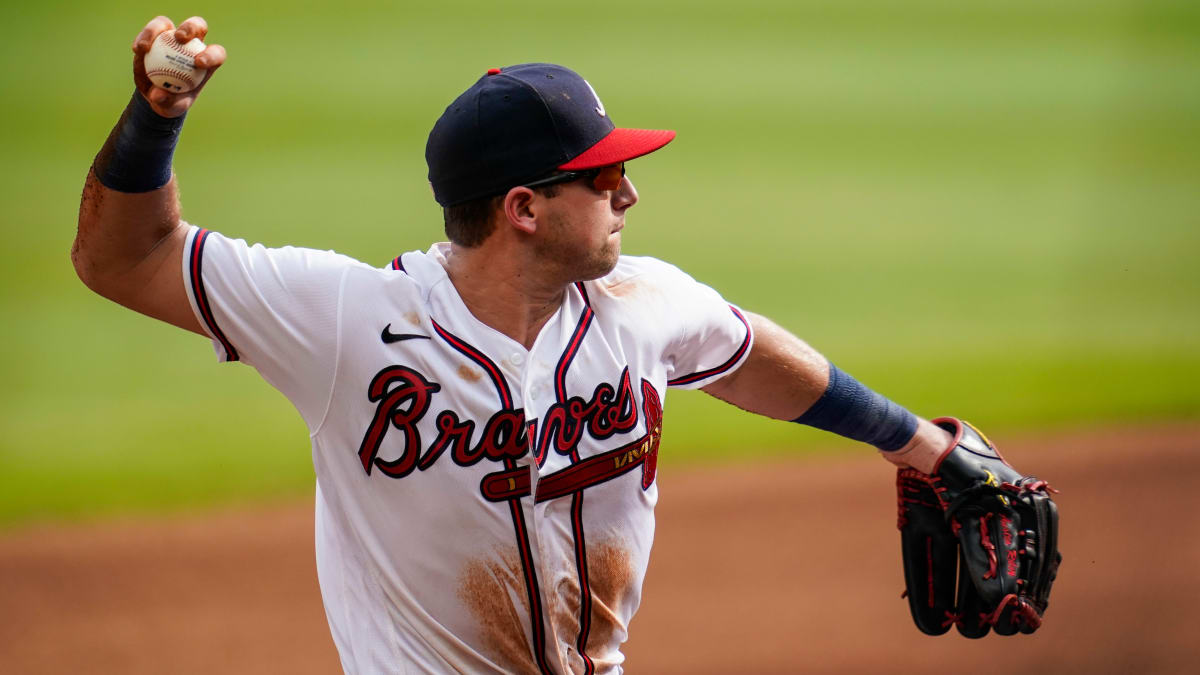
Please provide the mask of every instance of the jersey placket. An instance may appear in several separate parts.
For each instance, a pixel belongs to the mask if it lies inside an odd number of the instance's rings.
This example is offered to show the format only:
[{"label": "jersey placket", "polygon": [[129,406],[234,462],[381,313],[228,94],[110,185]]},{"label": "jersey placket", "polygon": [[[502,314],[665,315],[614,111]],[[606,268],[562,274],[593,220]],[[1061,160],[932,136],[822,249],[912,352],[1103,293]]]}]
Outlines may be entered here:
[{"label": "jersey placket", "polygon": [[537,570],[543,615],[542,631],[545,637],[539,661],[546,660],[556,672],[560,669],[556,665],[559,639],[550,609],[555,601],[546,564],[547,558],[544,545],[546,535],[544,518],[540,515],[535,496],[539,477],[538,463],[536,457],[537,435],[539,431],[539,411],[544,410],[546,388],[542,383],[548,368],[537,356],[542,340],[553,328],[556,317],[543,330],[527,354],[515,349],[504,360],[505,366],[513,375],[513,381],[519,383],[521,404],[525,412],[529,452],[519,460],[528,473],[529,493],[519,500],[529,518],[530,545],[536,550]]},{"label": "jersey placket", "polygon": [[[513,529],[524,575],[525,590],[529,601],[531,628],[533,639],[531,647],[540,671],[544,673],[553,672],[546,661],[547,649],[544,584],[540,582],[541,570],[538,553],[540,548],[535,518],[534,502],[519,495],[513,495],[505,499],[512,519]],[[483,369],[496,390],[500,409],[515,410],[524,399],[522,391],[513,391],[508,382],[523,382],[523,373],[510,358],[501,358],[498,363],[482,351],[464,341],[440,325],[431,318],[435,332],[454,349]],[[518,459],[505,459],[504,467],[505,472],[513,472],[523,466],[529,466],[531,471],[537,470],[532,452],[528,451]],[[510,351],[494,344],[487,350],[494,354],[503,354]]]},{"label": "jersey placket", "polygon": [[[571,318],[590,314],[590,309],[580,303],[579,298],[568,296],[561,310],[543,328],[528,352],[509,344],[499,365],[511,382],[518,383],[519,391],[512,392],[515,400],[519,401],[525,412],[530,452],[517,462],[529,471],[529,493],[520,500],[528,517],[530,544],[536,551],[538,585],[544,617],[543,625],[545,640],[542,657],[553,663],[558,661],[559,645],[563,643],[581,643],[587,636],[559,635],[560,626],[553,619],[552,608],[561,601],[551,583],[553,571],[546,562],[558,558],[546,549],[554,544],[555,532],[563,525],[546,516],[552,509],[539,508],[536,497],[539,478],[578,461],[578,448],[574,449],[570,456],[563,456],[550,448],[544,462],[539,466],[537,448],[545,411],[558,400],[559,379],[566,374],[556,371],[571,343],[563,344],[562,334],[574,335],[579,332]],[[582,545],[582,520],[574,519],[567,527],[571,530],[577,547]],[[575,496],[580,501],[572,513],[581,514],[582,494]],[[586,672],[593,672],[591,661],[585,656]],[[558,666],[569,671],[569,665],[564,663]],[[591,612],[583,601],[586,611]]]},{"label": "jersey placket", "polygon": [[[578,441],[565,456],[557,448],[547,447],[544,457],[538,457],[539,437],[553,430],[540,428],[550,407],[554,405],[566,405],[570,395],[565,386],[570,365],[579,351],[594,317],[582,285],[577,283],[574,294],[569,291],[562,310],[556,318],[558,325],[545,327],[531,349],[523,382],[527,415],[536,413],[540,415],[539,423],[532,426],[536,433],[530,437],[533,460],[531,470],[531,495],[534,499],[534,527],[543,564],[541,577],[547,580],[543,591],[548,594],[557,592],[550,584],[554,571],[546,567],[549,561],[559,559],[546,548],[560,543],[551,539],[558,531],[570,531],[574,570],[578,583],[578,630],[575,635],[557,635],[561,626],[550,620],[550,632],[557,646],[571,643],[583,662],[584,673],[594,673],[594,664],[585,651],[590,626],[591,602],[586,555],[586,542],[583,521],[584,494],[581,490],[553,501],[570,499],[569,523],[552,522],[551,515],[562,511],[549,501],[537,509],[539,478],[581,462]],[[545,597],[544,604],[548,609],[566,600],[560,597]],[[545,339],[550,335],[566,337],[565,341]],[[571,670],[570,664],[563,664],[564,669]]]}]

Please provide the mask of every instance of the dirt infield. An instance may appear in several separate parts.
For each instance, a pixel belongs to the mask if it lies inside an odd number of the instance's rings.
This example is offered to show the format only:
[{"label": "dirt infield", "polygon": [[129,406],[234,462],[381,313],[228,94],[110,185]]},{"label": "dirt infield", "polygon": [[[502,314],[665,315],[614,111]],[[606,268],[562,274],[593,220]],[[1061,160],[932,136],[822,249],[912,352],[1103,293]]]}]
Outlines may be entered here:
[{"label": "dirt infield", "polygon": [[[659,528],[641,611],[632,623],[626,668],[633,673],[957,672],[1194,673],[1200,648],[1200,423],[1118,430],[1007,440],[1001,444],[1010,461],[1050,479],[1061,492],[1063,565],[1044,627],[1035,635],[972,641],[953,635],[926,638],[913,627],[903,600],[890,466],[866,452],[842,459],[660,471]],[[0,673],[331,673],[340,671],[319,600],[313,559],[311,502],[254,511],[64,528],[41,528],[0,535]],[[999,662],[1001,644],[1015,653]]]}]

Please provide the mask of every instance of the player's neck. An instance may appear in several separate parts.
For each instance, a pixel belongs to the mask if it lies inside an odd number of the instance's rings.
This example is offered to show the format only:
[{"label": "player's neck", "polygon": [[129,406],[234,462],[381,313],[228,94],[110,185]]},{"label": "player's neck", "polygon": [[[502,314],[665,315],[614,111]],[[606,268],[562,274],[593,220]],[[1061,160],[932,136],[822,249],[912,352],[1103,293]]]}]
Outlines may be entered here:
[{"label": "player's neck", "polygon": [[445,266],[448,277],[466,306],[476,319],[530,349],[542,328],[560,307],[567,284],[547,282],[533,278],[527,268],[523,269],[516,256],[500,255],[483,247],[468,249],[452,245]]}]

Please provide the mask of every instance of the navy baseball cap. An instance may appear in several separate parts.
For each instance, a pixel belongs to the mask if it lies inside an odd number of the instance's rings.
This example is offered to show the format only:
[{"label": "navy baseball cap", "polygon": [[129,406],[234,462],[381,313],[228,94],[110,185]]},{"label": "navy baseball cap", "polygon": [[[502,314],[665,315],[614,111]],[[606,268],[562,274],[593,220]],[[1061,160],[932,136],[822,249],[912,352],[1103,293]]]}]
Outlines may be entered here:
[{"label": "navy baseball cap", "polygon": [[435,124],[426,143],[426,160],[436,201],[444,207],[502,193],[511,188],[549,175],[556,170],[579,170],[615,164],[641,156],[663,147],[675,137],[675,131],[616,128],[596,93],[581,76],[569,69],[555,64],[532,63],[492,69],[449,105]]}]

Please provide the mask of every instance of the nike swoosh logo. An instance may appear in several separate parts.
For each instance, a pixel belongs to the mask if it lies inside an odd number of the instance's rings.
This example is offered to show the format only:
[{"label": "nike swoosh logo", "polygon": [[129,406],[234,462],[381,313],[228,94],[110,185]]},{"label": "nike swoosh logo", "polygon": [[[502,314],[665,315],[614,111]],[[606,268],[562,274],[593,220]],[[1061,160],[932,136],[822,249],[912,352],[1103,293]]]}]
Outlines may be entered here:
[{"label": "nike swoosh logo", "polygon": [[400,333],[392,333],[390,330],[390,322],[383,330],[381,334],[381,339],[383,343],[388,344],[406,340],[417,339],[431,339],[430,336],[420,334]]}]

